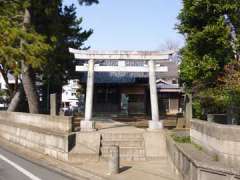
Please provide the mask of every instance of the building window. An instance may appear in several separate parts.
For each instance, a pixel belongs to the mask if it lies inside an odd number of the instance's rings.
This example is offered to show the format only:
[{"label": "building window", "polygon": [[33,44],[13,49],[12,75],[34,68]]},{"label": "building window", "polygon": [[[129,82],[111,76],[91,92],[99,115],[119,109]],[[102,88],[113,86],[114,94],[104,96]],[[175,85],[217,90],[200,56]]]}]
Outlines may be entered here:
[{"label": "building window", "polygon": [[177,84],[177,80],[172,80],[172,84]]}]

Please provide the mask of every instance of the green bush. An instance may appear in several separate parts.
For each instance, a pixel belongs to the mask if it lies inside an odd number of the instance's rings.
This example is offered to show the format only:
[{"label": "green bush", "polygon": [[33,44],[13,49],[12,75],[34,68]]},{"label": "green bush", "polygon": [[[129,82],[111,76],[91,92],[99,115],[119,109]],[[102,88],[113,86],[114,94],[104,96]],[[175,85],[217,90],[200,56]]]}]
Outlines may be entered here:
[{"label": "green bush", "polygon": [[193,116],[194,118],[203,119],[204,113],[203,114],[203,109],[201,103],[199,99],[194,99],[193,102],[192,107],[193,105]]}]

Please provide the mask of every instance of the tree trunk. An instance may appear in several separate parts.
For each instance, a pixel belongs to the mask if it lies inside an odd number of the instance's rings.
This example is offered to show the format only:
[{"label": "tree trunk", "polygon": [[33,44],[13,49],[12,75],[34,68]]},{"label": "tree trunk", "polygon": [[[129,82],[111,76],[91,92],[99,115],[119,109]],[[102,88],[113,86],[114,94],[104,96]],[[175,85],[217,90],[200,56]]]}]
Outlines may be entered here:
[{"label": "tree trunk", "polygon": [[32,72],[32,70],[30,66],[25,64],[26,63],[22,62],[22,82],[27,99],[28,100],[29,112],[32,113],[38,114],[39,112],[39,106],[38,95],[35,87],[35,83],[32,78],[34,76]]},{"label": "tree trunk", "polygon": [[[21,64],[22,81],[23,87],[28,101],[29,111],[31,113],[39,113],[39,106],[38,95],[35,86],[35,84],[32,77],[34,77],[34,73],[31,71],[33,71],[30,65],[27,65],[23,60]],[[27,29],[31,22],[31,16],[28,9],[25,9],[24,20],[24,29]],[[21,47],[23,43],[25,43],[23,39],[21,41]]]},{"label": "tree trunk", "polygon": [[7,111],[11,112],[15,112],[17,110],[18,106],[19,105],[22,98],[21,99],[23,91],[22,90],[20,87],[17,92],[15,94],[11,100],[11,101],[8,107]]}]

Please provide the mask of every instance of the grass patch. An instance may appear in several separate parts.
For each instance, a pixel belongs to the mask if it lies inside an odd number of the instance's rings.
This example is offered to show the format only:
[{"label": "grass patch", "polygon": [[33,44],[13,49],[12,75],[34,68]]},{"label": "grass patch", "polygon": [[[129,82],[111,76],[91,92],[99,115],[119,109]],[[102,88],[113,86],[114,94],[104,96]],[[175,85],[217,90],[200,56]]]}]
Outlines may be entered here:
[{"label": "grass patch", "polygon": [[201,151],[202,150],[204,149],[199,145],[195,143],[191,140],[190,136],[178,136],[174,134],[171,135],[171,136],[175,142],[180,143],[192,144],[195,148]]},{"label": "grass patch", "polygon": [[203,149],[201,146],[193,142],[190,143],[194,145],[193,146],[199,150],[200,151],[204,150]]},{"label": "grass patch", "polygon": [[190,136],[177,136],[174,134],[171,135],[171,136],[175,142],[182,143],[191,143],[191,139]]}]

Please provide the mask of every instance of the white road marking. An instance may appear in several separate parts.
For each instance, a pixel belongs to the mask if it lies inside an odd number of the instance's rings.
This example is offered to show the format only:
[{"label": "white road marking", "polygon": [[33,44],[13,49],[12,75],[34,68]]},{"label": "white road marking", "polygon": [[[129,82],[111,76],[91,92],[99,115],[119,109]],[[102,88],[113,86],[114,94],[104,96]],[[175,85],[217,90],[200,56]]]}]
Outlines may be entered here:
[{"label": "white road marking", "polygon": [[0,159],[1,159],[9,164],[19,171],[26,176],[32,180],[43,180],[39,178],[34,175],[30,172],[18,165],[12,161],[8,159],[2,155],[0,153]]}]

